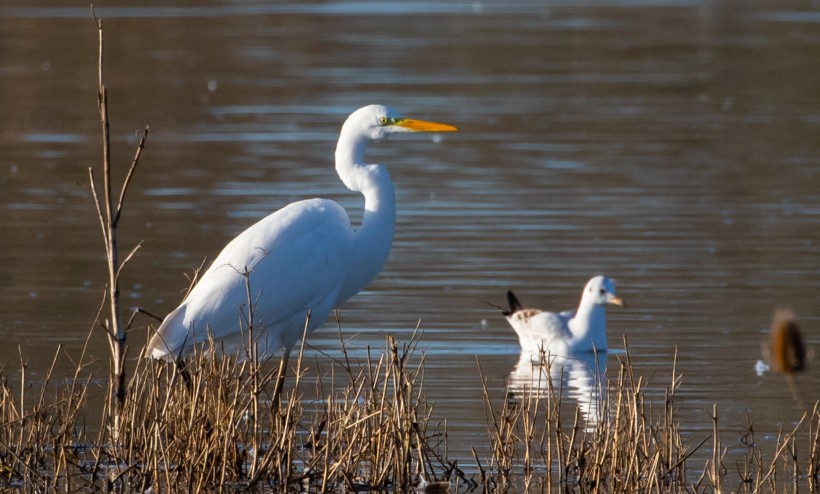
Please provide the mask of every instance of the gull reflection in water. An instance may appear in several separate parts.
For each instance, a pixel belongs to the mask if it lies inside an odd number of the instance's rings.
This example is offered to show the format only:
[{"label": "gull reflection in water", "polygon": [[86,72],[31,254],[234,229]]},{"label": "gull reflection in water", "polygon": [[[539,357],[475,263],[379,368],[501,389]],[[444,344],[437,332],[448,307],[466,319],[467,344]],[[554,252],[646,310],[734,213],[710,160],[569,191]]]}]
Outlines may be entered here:
[{"label": "gull reflection in water", "polygon": [[607,361],[607,352],[585,352],[568,356],[522,352],[518,362],[511,372],[508,379],[509,391],[519,398],[550,398],[552,389],[552,396],[558,397],[559,393],[566,392],[566,396],[576,401],[588,431],[594,429],[600,421],[602,400],[605,389],[605,377]]}]

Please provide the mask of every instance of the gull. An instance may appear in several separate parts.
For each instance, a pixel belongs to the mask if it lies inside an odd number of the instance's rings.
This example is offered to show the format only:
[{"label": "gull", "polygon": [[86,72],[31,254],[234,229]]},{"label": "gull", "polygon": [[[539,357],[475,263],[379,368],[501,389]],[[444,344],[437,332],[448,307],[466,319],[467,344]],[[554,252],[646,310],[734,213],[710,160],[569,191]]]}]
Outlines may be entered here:
[{"label": "gull", "polygon": [[556,355],[568,355],[584,352],[605,352],[607,348],[605,303],[624,306],[623,300],[615,295],[615,283],[607,277],[599,275],[589,280],[584,289],[578,309],[560,312],[549,312],[538,309],[524,308],[512,291],[507,292],[509,310],[501,311],[518,335],[522,351],[537,354],[543,351]]}]

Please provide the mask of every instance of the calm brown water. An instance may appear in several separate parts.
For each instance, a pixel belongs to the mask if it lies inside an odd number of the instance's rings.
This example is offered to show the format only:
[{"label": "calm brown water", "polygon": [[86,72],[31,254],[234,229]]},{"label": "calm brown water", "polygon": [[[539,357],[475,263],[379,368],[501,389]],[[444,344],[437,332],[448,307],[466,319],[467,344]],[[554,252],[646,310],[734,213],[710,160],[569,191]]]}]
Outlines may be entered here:
[{"label": "calm brown water", "polygon": [[[269,6],[251,1],[210,1],[197,7],[169,8],[162,2],[96,2],[107,31],[107,68],[116,159],[121,171],[131,159],[137,129],[150,124],[151,136],[129,198],[120,236],[125,249],[143,240],[143,248],[123,278],[125,302],[162,315],[174,307],[187,283],[183,275],[255,220],[292,201],[315,196],[334,198],[360,218],[361,199],[344,188],[331,167],[337,132],[347,114],[366,103],[385,103],[413,116],[456,124],[463,130],[433,143],[429,136],[398,138],[370,148],[368,159],[388,165],[398,190],[399,214],[394,248],[384,272],[370,288],[341,307],[342,330],[353,356],[364,356],[368,345],[381,349],[386,331],[408,340],[419,319],[426,358],[425,385],[438,417],[449,421],[450,454],[463,468],[472,462],[470,446],[486,451],[486,428],[476,358],[499,400],[519,360],[516,336],[499,314],[481,301],[502,304],[510,287],[528,304],[554,309],[572,308],[586,279],[601,272],[615,278],[628,308],[609,311],[609,339],[616,348],[625,334],[637,369],[658,397],[669,383],[674,352],[683,376],[681,417],[694,444],[707,435],[711,405],[717,403],[729,448],[735,448],[748,411],[762,440],[770,441],[779,424],[794,424],[802,413],[779,375],[753,373],[761,339],[776,305],[796,310],[810,346],[820,344],[820,12],[804,1],[737,2],[651,1],[617,2],[293,2]],[[0,362],[17,367],[19,346],[32,372],[44,371],[59,343],[76,356],[91,326],[105,282],[102,241],[87,187],[87,167],[100,161],[96,91],[96,33],[87,8],[11,0],[0,7],[0,340]],[[815,360],[798,380],[808,402],[820,399],[820,366]],[[338,356],[338,335],[331,324],[309,339],[316,349]],[[101,334],[95,334],[90,351],[104,362],[107,350]],[[609,369],[618,368],[616,351],[608,357]]]}]

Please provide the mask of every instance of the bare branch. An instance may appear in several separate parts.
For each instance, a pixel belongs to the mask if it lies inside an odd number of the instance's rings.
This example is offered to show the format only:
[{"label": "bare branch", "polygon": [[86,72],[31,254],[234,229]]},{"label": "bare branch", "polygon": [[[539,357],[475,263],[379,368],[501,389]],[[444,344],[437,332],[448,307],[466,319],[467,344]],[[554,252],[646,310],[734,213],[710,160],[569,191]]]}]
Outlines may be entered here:
[{"label": "bare branch", "polygon": [[92,326],[92,332],[96,325],[103,326],[100,322],[100,317],[105,307],[107,300],[106,296],[107,290],[106,286],[103,291],[103,295],[102,300],[95,317]]},{"label": "bare branch", "polygon": [[108,286],[106,285],[103,290],[103,295],[101,305],[95,317],[94,325],[99,325],[106,333],[109,337],[109,339],[115,339],[115,335],[111,332],[109,327],[107,325],[107,319],[105,324],[99,319],[105,306],[108,301],[107,295],[108,291]]},{"label": "bare branch", "polygon": [[115,277],[118,282],[119,276],[126,265],[141,247],[143,242],[144,241],[140,241],[138,245],[135,246],[118,267]]},{"label": "bare branch", "polygon": [[135,307],[130,317],[125,329],[126,332],[129,332],[133,323],[135,319],[138,314],[142,314],[161,323],[164,319],[158,316],[157,316],[152,313],[147,311],[140,307]]},{"label": "bare branch", "polygon": [[105,220],[102,210],[102,206],[98,195],[94,177],[93,168],[89,166],[89,178],[90,184],[95,206],[97,211],[101,226],[102,232],[106,245],[106,250],[108,245],[108,231],[106,227]]},{"label": "bare branch", "polygon": [[120,194],[113,221],[113,227],[118,224],[121,214],[126,193],[138,163],[150,130],[148,126],[146,126],[139,141],[134,157],[128,172],[121,189]]},{"label": "bare branch", "polygon": [[104,80],[104,49],[102,20],[98,19],[92,5],[91,13],[98,31],[99,50],[98,57],[98,101],[102,134],[102,178],[103,188],[101,197],[95,183],[93,169],[88,169],[92,191],[106,246],[108,278],[104,302],[108,303],[110,310],[110,318],[101,323],[98,313],[97,321],[106,330],[111,351],[110,392],[108,407],[112,421],[113,438],[116,444],[119,437],[119,425],[126,395],[125,376],[125,364],[128,348],[126,344],[127,332],[123,327],[120,302],[119,277],[125,267],[141,247],[141,242],[120,263],[117,236],[117,225],[123,210],[124,199],[137,167],[148,133],[148,126],[144,130],[131,164],[120,190],[115,210],[112,195],[110,128],[108,109],[108,95]]},{"label": "bare branch", "polygon": [[99,60],[98,69],[99,67],[98,76],[98,87],[103,87],[103,76],[102,72],[103,62],[103,33],[102,20],[97,17],[93,4],[92,3],[91,10],[92,18],[98,31],[99,43]]},{"label": "bare branch", "polygon": [[198,281],[199,275],[202,271],[204,266],[207,261],[207,257],[205,257],[197,268],[195,268],[193,275],[189,277],[186,273],[186,275],[189,279],[189,285],[182,299],[186,298]]},{"label": "bare branch", "polygon": [[103,134],[103,144],[104,190],[106,210],[106,217],[110,226],[111,222],[111,205],[110,182],[110,129],[108,119],[107,96],[107,88],[105,87],[103,75],[104,59],[104,44],[102,20],[97,18],[92,5],[92,16],[98,31],[99,52],[98,53],[98,102]]},{"label": "bare branch", "polygon": [[107,88],[101,85],[99,89],[101,123],[103,136],[103,179],[104,189],[105,209],[106,217],[109,227],[112,225],[111,185],[110,150],[110,126],[108,118],[107,93]]},{"label": "bare branch", "polygon": [[[119,350],[117,337],[110,326],[110,320],[106,319],[104,326],[109,334],[109,343],[111,352],[112,360],[118,360],[117,355],[118,357]],[[115,380],[119,372],[114,372],[112,376]]]}]

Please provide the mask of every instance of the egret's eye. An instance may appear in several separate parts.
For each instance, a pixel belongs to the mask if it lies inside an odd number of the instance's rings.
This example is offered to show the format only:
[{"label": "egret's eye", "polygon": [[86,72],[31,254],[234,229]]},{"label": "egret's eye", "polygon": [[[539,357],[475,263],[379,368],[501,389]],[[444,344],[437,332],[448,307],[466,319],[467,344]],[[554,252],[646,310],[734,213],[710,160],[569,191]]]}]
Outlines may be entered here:
[{"label": "egret's eye", "polygon": [[386,125],[389,123],[389,119],[387,117],[383,116],[379,118],[379,121],[381,125]]}]

